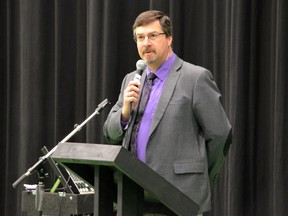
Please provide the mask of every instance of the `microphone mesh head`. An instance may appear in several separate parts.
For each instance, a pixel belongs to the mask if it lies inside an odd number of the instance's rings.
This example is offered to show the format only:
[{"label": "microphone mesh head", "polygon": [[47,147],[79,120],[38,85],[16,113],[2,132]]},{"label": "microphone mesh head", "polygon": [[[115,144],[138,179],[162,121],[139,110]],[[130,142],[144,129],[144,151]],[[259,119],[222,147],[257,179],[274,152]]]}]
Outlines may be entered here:
[{"label": "microphone mesh head", "polygon": [[137,71],[138,70],[144,70],[146,67],[146,62],[143,60],[138,60],[136,64]]}]

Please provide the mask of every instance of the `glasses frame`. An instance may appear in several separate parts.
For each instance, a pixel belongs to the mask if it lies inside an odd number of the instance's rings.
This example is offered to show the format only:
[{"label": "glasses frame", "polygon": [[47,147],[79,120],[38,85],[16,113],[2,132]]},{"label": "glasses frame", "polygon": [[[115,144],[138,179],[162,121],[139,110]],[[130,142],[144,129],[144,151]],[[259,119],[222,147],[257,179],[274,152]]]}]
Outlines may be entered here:
[{"label": "glasses frame", "polygon": [[[155,41],[160,37],[158,36],[165,35],[167,34],[164,32],[152,32],[150,33],[149,33],[146,35],[139,34],[134,36],[133,38],[136,43],[143,43],[145,41],[146,37],[147,37],[149,41]],[[142,38],[139,40],[140,39],[136,37],[139,36],[143,36],[143,38]]]}]

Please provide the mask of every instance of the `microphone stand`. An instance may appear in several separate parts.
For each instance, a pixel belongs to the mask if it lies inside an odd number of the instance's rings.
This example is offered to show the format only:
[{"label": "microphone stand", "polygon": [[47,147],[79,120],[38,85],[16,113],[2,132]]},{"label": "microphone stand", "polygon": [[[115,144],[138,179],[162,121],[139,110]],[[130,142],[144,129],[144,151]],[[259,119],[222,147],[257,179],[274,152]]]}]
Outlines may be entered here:
[{"label": "microphone stand", "polygon": [[39,216],[42,216],[43,204],[45,190],[45,186],[43,180],[45,176],[45,171],[44,169],[40,169],[38,172],[39,174],[38,179],[39,177],[39,181],[36,188],[35,204],[35,208],[37,211]]},{"label": "microphone stand", "polygon": [[[60,143],[63,143],[67,141],[75,134],[81,130],[83,126],[97,114],[101,114],[100,113],[109,102],[106,98],[105,100],[101,102],[93,113],[84,121],[79,125],[75,125],[75,129],[66,136]],[[17,185],[22,182],[25,178],[29,176],[36,170],[38,166],[44,162],[49,157],[54,153],[58,146],[57,144],[56,146],[45,155],[42,157],[40,157],[39,161],[29,168],[26,173],[25,173],[12,184],[12,185],[15,189]]]}]

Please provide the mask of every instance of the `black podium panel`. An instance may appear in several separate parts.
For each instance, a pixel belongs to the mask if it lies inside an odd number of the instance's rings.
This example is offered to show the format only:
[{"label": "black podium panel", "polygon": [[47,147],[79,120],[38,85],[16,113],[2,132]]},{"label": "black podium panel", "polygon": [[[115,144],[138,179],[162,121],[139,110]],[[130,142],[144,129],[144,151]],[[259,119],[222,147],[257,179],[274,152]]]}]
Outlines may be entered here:
[{"label": "black podium panel", "polygon": [[[93,194],[66,194],[60,195],[57,193],[52,193],[44,192],[43,203],[42,215],[49,216],[54,216],[59,215],[63,216],[78,215],[88,214],[93,213]],[[22,216],[39,216],[39,212],[35,208],[35,195],[30,192],[22,191],[22,202],[21,206]]]}]

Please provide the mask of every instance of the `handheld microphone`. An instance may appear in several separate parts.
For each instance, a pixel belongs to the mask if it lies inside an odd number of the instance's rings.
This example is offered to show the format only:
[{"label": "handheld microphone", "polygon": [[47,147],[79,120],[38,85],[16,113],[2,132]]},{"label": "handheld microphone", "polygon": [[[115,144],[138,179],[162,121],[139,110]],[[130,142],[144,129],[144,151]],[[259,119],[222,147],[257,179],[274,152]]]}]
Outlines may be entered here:
[{"label": "handheld microphone", "polygon": [[[146,67],[146,63],[145,61],[140,59],[140,61],[139,59],[136,63],[136,71],[135,75],[133,79],[133,81],[138,81],[140,83],[141,76],[143,72]],[[130,109],[132,112],[132,105],[133,101],[131,101],[130,105]]]},{"label": "handheld microphone", "polygon": [[143,60],[138,60],[136,63],[136,73],[134,77],[133,81],[137,81],[140,82],[140,79],[144,69],[146,68],[146,62]]}]

